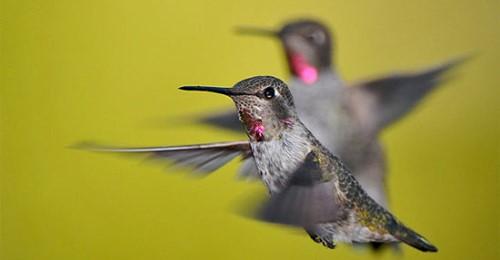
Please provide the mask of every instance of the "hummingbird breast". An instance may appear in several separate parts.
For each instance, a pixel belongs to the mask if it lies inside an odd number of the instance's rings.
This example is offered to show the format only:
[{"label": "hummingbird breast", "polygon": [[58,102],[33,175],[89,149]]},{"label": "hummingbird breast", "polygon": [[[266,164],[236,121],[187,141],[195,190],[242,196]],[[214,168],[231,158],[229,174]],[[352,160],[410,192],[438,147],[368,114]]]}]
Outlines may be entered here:
[{"label": "hummingbird breast", "polygon": [[277,136],[260,142],[253,141],[250,143],[257,167],[263,181],[271,194],[280,192],[287,184],[291,176],[295,171],[299,167],[310,150],[311,144],[307,134],[297,125],[301,122],[295,122],[294,127],[280,132]]}]

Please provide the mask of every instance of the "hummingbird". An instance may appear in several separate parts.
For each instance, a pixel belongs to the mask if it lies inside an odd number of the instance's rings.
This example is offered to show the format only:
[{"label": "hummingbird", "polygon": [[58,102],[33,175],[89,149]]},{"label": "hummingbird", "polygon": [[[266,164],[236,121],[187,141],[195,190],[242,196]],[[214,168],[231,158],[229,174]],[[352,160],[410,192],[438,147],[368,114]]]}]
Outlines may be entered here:
[{"label": "hummingbird", "polygon": [[[385,154],[378,138],[382,130],[407,114],[429,93],[445,80],[444,74],[462,62],[465,59],[457,58],[431,68],[415,72],[395,74],[375,79],[348,85],[343,81],[337,70],[332,58],[333,52],[333,39],[327,26],[315,20],[302,19],[286,23],[280,30],[273,30],[253,28],[239,28],[241,33],[273,37],[278,39],[283,47],[291,77],[289,85],[295,100],[296,108],[303,121],[322,144],[340,158],[352,171],[354,175],[371,197],[384,207],[388,207],[385,182],[386,176]],[[205,123],[233,130],[242,131],[234,110],[202,118]],[[241,175],[251,175],[256,172],[253,166],[253,162],[249,156],[241,168]]]},{"label": "hummingbird", "polygon": [[402,242],[422,251],[437,252],[437,248],[423,237],[406,226],[381,205],[371,198],[351,173],[348,167],[317,140],[301,121],[295,107],[292,95],[286,84],[279,79],[271,76],[257,76],[239,81],[231,88],[226,88],[203,86],[184,86],[179,89],[190,91],[206,91],[226,95],[234,101],[239,119],[248,137],[248,142],[241,141],[193,145],[137,148],[89,147],[96,151],[139,153],[146,153],[158,157],[170,159],[179,164],[192,165],[207,171],[216,169],[238,155],[253,158],[260,177],[268,189],[270,196],[260,209],[257,216],[261,220],[304,228],[314,241],[332,249],[336,247],[335,242],[360,243],[373,242],[393,243]]}]

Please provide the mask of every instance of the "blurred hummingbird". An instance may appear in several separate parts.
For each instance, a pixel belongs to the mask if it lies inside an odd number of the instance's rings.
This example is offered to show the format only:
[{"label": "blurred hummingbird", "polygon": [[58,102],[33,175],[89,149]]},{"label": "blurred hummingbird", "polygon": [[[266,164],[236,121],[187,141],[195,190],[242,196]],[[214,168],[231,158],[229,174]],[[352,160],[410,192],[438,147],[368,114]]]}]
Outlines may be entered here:
[{"label": "blurred hummingbird", "polygon": [[[331,58],[333,40],[326,26],[314,20],[298,20],[285,24],[279,31],[253,28],[241,28],[240,32],[244,33],[276,37],[283,47],[291,75],[290,88],[295,98],[295,103],[298,113],[320,142],[341,159],[351,170],[356,178],[372,198],[384,207],[388,207],[385,187],[385,176],[386,168],[383,150],[378,139],[380,131],[406,114],[428,93],[444,80],[443,74],[460,63],[463,59],[452,60],[432,68],[417,72],[396,74],[348,86],[342,81]],[[205,123],[241,131],[241,127],[233,110],[222,114],[212,115],[202,119]],[[241,171],[243,175],[252,175],[252,159],[245,161]]]},{"label": "blurred hummingbird", "polygon": [[226,88],[199,86],[183,86],[181,90],[208,91],[222,94],[231,97],[236,106],[239,118],[249,138],[249,142],[244,141],[195,145],[145,148],[120,148],[90,147],[91,150],[114,152],[148,153],[157,156],[171,159],[178,163],[196,166],[208,171],[218,168],[237,155],[251,156],[255,161],[260,177],[267,187],[271,196],[259,211],[258,217],[266,221],[303,227],[314,241],[320,243],[329,248],[335,248],[335,241],[352,243],[357,242],[364,243],[373,241],[387,243],[403,242],[422,251],[436,252],[437,248],[420,235],[407,227],[368,195],[344,164],[316,139],[300,120],[295,108],[292,96],[286,84],[277,78],[269,76],[256,76],[239,82],[231,88]]}]

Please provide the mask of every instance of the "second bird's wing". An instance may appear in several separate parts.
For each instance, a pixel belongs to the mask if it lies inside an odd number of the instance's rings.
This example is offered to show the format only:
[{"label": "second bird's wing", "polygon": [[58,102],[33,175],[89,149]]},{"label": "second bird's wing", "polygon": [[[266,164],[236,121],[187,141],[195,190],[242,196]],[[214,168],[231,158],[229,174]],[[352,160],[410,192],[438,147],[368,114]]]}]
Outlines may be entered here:
[{"label": "second bird's wing", "polygon": [[378,132],[386,126],[396,121],[412,109],[423,98],[446,79],[444,74],[466,60],[468,58],[458,58],[432,68],[414,73],[402,73],[361,83],[348,88],[353,104],[353,108],[361,123],[373,131]]},{"label": "second bird's wing", "polygon": [[201,116],[198,120],[203,123],[206,124],[215,126],[221,128],[237,132],[244,132],[244,130],[238,118],[238,116],[234,109],[229,110],[231,111],[220,112],[215,114],[211,114],[207,116]]}]

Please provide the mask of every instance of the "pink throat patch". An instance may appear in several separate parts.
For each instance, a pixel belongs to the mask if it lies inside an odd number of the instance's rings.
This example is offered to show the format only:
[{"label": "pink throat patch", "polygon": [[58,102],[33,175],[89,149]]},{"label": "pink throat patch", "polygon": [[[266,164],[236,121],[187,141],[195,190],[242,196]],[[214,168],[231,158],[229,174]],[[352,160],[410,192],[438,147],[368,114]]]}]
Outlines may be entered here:
[{"label": "pink throat patch", "polygon": [[250,132],[254,137],[257,141],[262,141],[263,139],[263,135],[265,131],[265,127],[261,124],[256,124],[258,125],[253,126]]},{"label": "pink throat patch", "polygon": [[241,113],[241,118],[247,129],[249,129],[249,137],[255,141],[263,141],[264,139],[264,133],[266,129],[265,128],[261,120],[257,120],[253,118],[248,110],[243,110],[242,115]]},{"label": "pink throat patch", "polygon": [[317,69],[313,66],[307,63],[305,59],[302,55],[298,54],[289,54],[289,57],[293,72],[295,74],[305,83],[307,84],[311,84],[315,83],[318,78],[318,73]]}]

